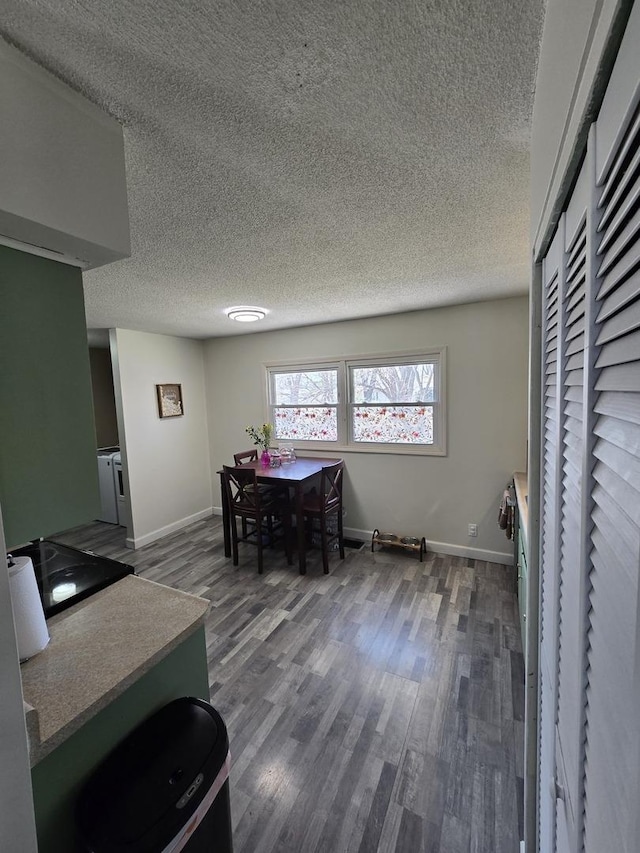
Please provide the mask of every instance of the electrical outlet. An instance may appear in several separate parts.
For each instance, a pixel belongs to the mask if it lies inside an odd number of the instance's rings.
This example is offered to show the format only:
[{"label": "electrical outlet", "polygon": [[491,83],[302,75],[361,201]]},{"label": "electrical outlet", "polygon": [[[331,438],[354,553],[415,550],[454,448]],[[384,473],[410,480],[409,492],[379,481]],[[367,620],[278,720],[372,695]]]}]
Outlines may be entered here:
[{"label": "electrical outlet", "polygon": [[478,533],[478,525],[473,523],[469,523],[471,524],[468,524],[468,536],[473,537],[477,537]]}]

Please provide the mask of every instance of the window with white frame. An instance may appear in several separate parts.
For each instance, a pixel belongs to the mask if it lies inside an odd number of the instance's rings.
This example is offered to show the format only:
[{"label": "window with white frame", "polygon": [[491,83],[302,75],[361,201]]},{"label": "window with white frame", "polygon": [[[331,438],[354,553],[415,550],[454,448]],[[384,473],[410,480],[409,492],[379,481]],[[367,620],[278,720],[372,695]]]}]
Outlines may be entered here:
[{"label": "window with white frame", "polygon": [[442,455],[446,453],[445,407],[444,392],[445,349],[437,349],[426,352],[388,356],[374,356],[282,365],[267,365],[269,417],[275,428],[275,440],[295,442],[299,447],[333,447],[354,450]]}]

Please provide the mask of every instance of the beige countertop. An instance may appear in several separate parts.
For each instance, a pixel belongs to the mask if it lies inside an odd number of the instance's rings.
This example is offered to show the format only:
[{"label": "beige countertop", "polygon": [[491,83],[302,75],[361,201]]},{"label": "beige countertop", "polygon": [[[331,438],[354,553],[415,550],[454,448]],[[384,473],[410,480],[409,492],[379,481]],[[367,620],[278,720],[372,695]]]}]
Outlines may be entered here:
[{"label": "beige countertop", "polygon": [[528,548],[528,477],[526,473],[517,471],[514,475],[514,481],[518,506],[519,518],[520,527],[523,533],[525,545]]},{"label": "beige countertop", "polygon": [[175,648],[202,624],[209,608],[207,600],[131,575],[110,586],[71,608],[49,619],[47,623],[51,639],[46,649],[21,666],[21,671],[32,767],[53,750]]}]

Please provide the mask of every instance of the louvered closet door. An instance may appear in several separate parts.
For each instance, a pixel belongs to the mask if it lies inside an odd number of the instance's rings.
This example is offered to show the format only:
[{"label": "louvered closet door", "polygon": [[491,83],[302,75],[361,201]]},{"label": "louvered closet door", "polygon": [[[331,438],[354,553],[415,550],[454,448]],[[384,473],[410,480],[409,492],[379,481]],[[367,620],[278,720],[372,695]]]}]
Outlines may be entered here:
[{"label": "louvered closet door", "polygon": [[627,67],[616,66],[596,127],[597,194],[600,213],[596,308],[597,360],[593,486],[590,616],[586,720],[586,760],[584,842],[585,853],[601,853],[606,850],[635,853],[640,849],[635,823],[640,805],[638,777],[640,709],[637,705],[638,662],[638,575],[640,564],[640,111],[638,107],[640,71],[637,46],[640,35],[640,12],[636,3],[620,54]]},{"label": "louvered closet door", "polygon": [[587,212],[589,196],[587,160],[584,165],[564,217],[564,246],[562,283],[561,336],[564,344],[561,405],[561,501],[559,579],[557,722],[556,726],[555,771],[561,795],[557,800],[556,823],[556,849],[562,853],[576,850],[581,816],[583,743],[581,735],[584,704],[584,671],[583,662],[586,628],[585,606],[580,606],[585,597],[586,549],[582,522],[588,484],[584,482],[585,454],[588,450],[585,375],[587,351],[590,340],[588,325],[589,309],[587,302]]},{"label": "louvered closet door", "polygon": [[555,767],[555,741],[557,666],[557,618],[558,576],[557,567],[559,527],[558,523],[560,506],[559,453],[561,440],[559,406],[561,381],[562,345],[560,330],[561,257],[564,240],[564,223],[563,219],[543,263],[543,383],[543,427],[542,460],[543,494],[541,533],[540,624],[541,651],[540,658],[540,727],[542,733],[538,780],[540,795],[539,850],[551,850],[555,833],[555,798],[554,789]]},{"label": "louvered closet door", "polygon": [[[640,211],[640,1],[634,5],[596,124],[591,128],[583,168],[557,230],[563,239],[561,259],[555,259],[557,235],[549,250],[554,261],[544,265],[544,360],[547,379],[543,394],[540,573],[541,579],[539,853],[638,853],[640,849],[640,631]],[[547,266],[558,271],[557,310],[551,275],[546,274]],[[556,311],[558,345],[551,343]],[[557,797],[550,791],[549,770],[556,786]],[[556,407],[552,389],[559,391]]]}]

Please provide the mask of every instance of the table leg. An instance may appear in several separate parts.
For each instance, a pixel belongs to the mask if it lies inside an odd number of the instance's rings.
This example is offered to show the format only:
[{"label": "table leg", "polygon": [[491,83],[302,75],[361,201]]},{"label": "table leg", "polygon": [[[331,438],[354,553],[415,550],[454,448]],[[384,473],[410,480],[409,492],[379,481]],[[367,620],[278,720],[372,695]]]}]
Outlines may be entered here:
[{"label": "table leg", "polygon": [[299,571],[301,575],[306,574],[305,532],[304,527],[303,502],[303,495],[302,488],[300,483],[296,483],[295,488],[296,522],[297,540],[299,563]]},{"label": "table leg", "polygon": [[231,557],[231,542],[230,525],[229,508],[227,505],[224,483],[224,475],[220,473],[221,498],[223,526],[224,548],[224,554],[226,558]]}]

